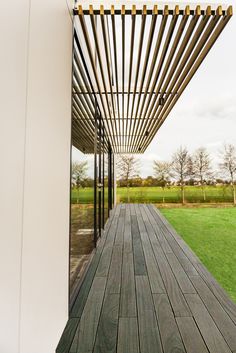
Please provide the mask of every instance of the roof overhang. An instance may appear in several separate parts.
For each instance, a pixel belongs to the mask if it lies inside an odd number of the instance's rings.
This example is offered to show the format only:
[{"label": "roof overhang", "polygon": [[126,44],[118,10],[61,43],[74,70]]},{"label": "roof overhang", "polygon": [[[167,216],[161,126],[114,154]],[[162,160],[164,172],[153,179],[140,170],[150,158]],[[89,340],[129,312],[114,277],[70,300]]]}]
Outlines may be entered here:
[{"label": "roof overhang", "polygon": [[[115,153],[143,153],[146,149],[174,106],[193,77],[233,14],[231,6],[224,10],[221,5],[215,8],[208,6],[202,7],[198,6],[194,7],[187,5],[183,9],[178,5],[170,7],[166,5],[161,7],[144,5],[140,7],[133,5],[128,7],[124,5],[107,7],[102,6],[79,6],[74,10],[75,18],[76,37],[74,49],[73,94],[72,143],[84,152],[92,152],[95,137],[94,120],[95,110],[98,109],[106,132],[107,142]],[[97,101],[98,108],[94,108]]]}]

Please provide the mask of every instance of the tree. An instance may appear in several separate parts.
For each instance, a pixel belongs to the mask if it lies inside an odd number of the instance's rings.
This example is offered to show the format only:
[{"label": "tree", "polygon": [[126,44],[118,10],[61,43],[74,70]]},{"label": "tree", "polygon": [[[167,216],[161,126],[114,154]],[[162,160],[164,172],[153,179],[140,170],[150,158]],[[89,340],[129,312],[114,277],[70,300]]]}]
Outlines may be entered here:
[{"label": "tree", "polygon": [[205,186],[207,179],[212,178],[213,174],[212,170],[210,157],[208,152],[207,151],[204,147],[200,147],[200,148],[196,150],[193,156],[193,173],[194,175],[198,180],[201,186],[204,202],[206,199],[206,195]]},{"label": "tree", "polygon": [[74,185],[77,189],[77,203],[79,203],[79,188],[82,186],[83,180],[84,182],[87,177],[87,170],[88,168],[87,161],[83,162],[74,161],[72,164],[72,185]]},{"label": "tree", "polygon": [[127,199],[129,203],[130,201],[130,193],[129,195],[130,180],[139,176],[139,162],[135,156],[131,155],[119,155],[117,163],[117,175],[118,179],[122,179],[123,182],[127,189]]},{"label": "tree", "polygon": [[172,159],[172,171],[174,176],[180,185],[181,187],[181,195],[183,205],[185,202],[185,189],[184,189],[186,181],[187,178],[191,177],[192,173],[192,161],[190,156],[189,153],[186,148],[181,147],[173,154]]},{"label": "tree", "polygon": [[224,174],[226,174],[230,179],[233,195],[233,202],[235,206],[236,204],[236,195],[235,186],[236,166],[236,149],[234,145],[230,144],[224,144],[224,149],[221,153],[222,158],[222,162],[220,163],[220,167]]},{"label": "tree", "polygon": [[170,179],[173,175],[171,171],[171,163],[169,162],[163,161],[154,161],[153,164],[154,174],[157,179],[158,183],[161,185],[163,192],[163,204],[165,201],[165,189],[166,185],[170,182]]}]

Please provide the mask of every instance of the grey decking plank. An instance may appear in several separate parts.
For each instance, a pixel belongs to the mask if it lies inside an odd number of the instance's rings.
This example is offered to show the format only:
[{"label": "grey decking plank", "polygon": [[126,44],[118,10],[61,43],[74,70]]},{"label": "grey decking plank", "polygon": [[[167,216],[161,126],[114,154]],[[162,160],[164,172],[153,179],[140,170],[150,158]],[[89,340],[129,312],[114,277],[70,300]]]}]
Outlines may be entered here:
[{"label": "grey decking plank", "polygon": [[70,317],[81,317],[91,286],[97,269],[102,252],[107,237],[109,237],[109,233],[111,229],[112,224],[117,220],[119,213],[120,207],[116,207],[115,212],[112,212],[111,218],[110,227],[107,227],[107,229],[104,235],[100,241],[95,254],[89,266],[89,267],[76,299],[74,305],[73,305],[70,313]]},{"label": "grey decking plank", "polygon": [[118,321],[119,299],[119,294],[107,294],[105,298],[102,309],[101,316],[99,321],[96,339],[94,348],[93,353],[116,353],[116,347],[118,327]]},{"label": "grey decking plank", "polygon": [[[178,242],[182,240],[181,237],[175,232],[171,230],[174,228],[169,227],[168,229],[167,224],[168,222],[165,218],[165,230],[163,233],[165,237],[172,249],[179,261],[182,266],[187,274],[195,275],[199,275],[196,269],[193,264],[186,255],[181,247]],[[157,215],[157,212],[155,211],[155,207],[150,205],[148,208],[150,212],[151,213],[152,213],[157,222],[161,223],[160,224],[164,222],[164,215],[161,219],[160,215],[160,211]],[[155,217],[155,215],[157,216],[159,217]]]},{"label": "grey decking plank", "polygon": [[117,227],[116,235],[115,240],[115,245],[123,245],[124,227],[126,211],[126,205],[121,205],[123,206],[120,211]]},{"label": "grey decking plank", "polygon": [[147,276],[135,276],[136,284],[138,315],[139,334],[140,346],[140,353],[156,353],[163,352],[161,344],[160,335],[156,318],[155,310],[152,297],[150,288],[148,278]]},{"label": "grey decking plank", "polygon": [[194,318],[205,341],[210,353],[232,353],[223,337],[206,308],[202,302],[198,294],[186,294],[185,296],[192,312]]},{"label": "grey decking plank", "polygon": [[139,346],[138,329],[137,318],[120,318],[119,321],[118,338],[117,349],[117,353],[140,353]]},{"label": "grey decking plank", "polygon": [[105,290],[106,282],[106,277],[95,277],[92,286],[85,306],[81,318],[79,326],[78,338],[78,342],[77,353],[84,353],[92,350],[94,345],[96,333],[102,305]]},{"label": "grey decking plank", "polygon": [[140,232],[144,254],[146,262],[147,270],[148,274],[152,293],[166,293],[166,292],[159,269],[157,265],[156,259],[147,233],[145,225],[142,218],[142,210],[137,206],[135,208],[137,216],[138,224]]},{"label": "grey decking plank", "polygon": [[[95,277],[106,277],[108,274],[110,264],[112,253],[113,248],[111,244],[110,246],[108,246],[104,247],[102,255],[95,275],[97,276]],[[113,236],[114,238],[114,235]]]},{"label": "grey decking plank", "polygon": [[[187,249],[187,245],[183,247],[184,242],[183,241],[181,237],[175,232],[173,228],[168,222],[161,214],[153,205],[148,205],[147,208],[154,218],[156,223],[157,223],[162,227],[163,231],[163,235],[167,241],[173,251],[186,272],[187,273],[193,275],[198,275],[198,274],[197,270],[193,264],[189,259],[184,250],[188,250]],[[191,252],[191,256],[192,254],[190,249],[188,249],[189,251],[189,255]],[[197,262],[195,258],[194,263]],[[164,229],[162,225],[162,223],[164,225]]]},{"label": "grey decking plank", "polygon": [[176,257],[175,254],[171,253],[173,254],[166,254],[167,259],[177,280],[178,283],[183,293],[187,293],[191,294],[196,293],[196,291],[189,278]]},{"label": "grey decking plank", "polygon": [[169,232],[170,235],[172,235],[184,252],[190,260],[194,265],[200,262],[200,260],[177,233],[174,229],[170,224],[160,212],[160,211],[156,209],[153,205],[149,205],[148,207],[151,212],[152,210],[152,214],[155,215],[156,219],[163,224],[164,224],[166,231]]},{"label": "grey decking plank", "polygon": [[135,205],[133,204],[129,204],[130,211],[130,215],[133,216],[135,215]]},{"label": "grey decking plank", "polygon": [[186,349],[187,353],[209,353],[209,352],[195,323],[194,319],[190,317],[177,317],[176,320]]},{"label": "grey decking plank", "polygon": [[157,314],[158,324],[159,324],[160,332],[163,348],[164,353],[170,353],[175,352],[182,353],[186,352],[179,332],[178,327],[169,302],[168,296],[165,294],[153,294],[155,309]]},{"label": "grey decking plank", "polygon": [[[72,343],[71,347],[70,348],[69,353],[76,353],[77,351],[78,340],[79,328],[79,323],[75,333]],[[63,353],[67,353],[65,350]]]},{"label": "grey decking plank", "polygon": [[111,258],[112,254],[113,246],[115,239],[116,233],[118,229],[119,217],[121,210],[120,206],[116,211],[114,217],[113,221],[110,227],[102,253],[97,269],[96,274],[97,277],[107,276],[108,274]]},{"label": "grey decking plank", "polygon": [[79,318],[73,318],[69,319],[65,328],[62,335],[58,345],[56,349],[56,353],[65,353],[69,352],[71,346],[79,323]]},{"label": "grey decking plank", "polygon": [[207,284],[209,288],[216,297],[221,304],[224,309],[228,314],[236,326],[236,304],[230,299],[228,295],[225,291],[212,276],[208,270],[207,270],[203,264],[199,263],[197,266],[197,268],[201,276]]},{"label": "grey decking plank", "polygon": [[159,269],[168,295],[175,314],[175,316],[191,316],[191,313],[189,309],[185,299],[183,293],[182,293],[168,262],[162,249],[154,243],[153,244],[151,239],[150,238],[153,248],[153,249]]},{"label": "grey decking plank", "polygon": [[121,283],[122,260],[122,245],[116,245],[115,247],[114,245],[111,261],[108,277],[106,292],[110,294],[120,293]]},{"label": "grey decking plank", "polygon": [[124,228],[124,236],[123,240],[124,242],[123,251],[126,253],[131,253],[132,251],[132,243],[131,226],[130,209],[129,205],[126,205],[125,223]]},{"label": "grey decking plank", "polygon": [[74,304],[70,313],[70,317],[81,317],[87,298],[93,281],[100,258],[102,252],[102,248],[104,244],[104,240],[102,245],[100,242],[100,248],[97,249],[95,254],[92,260],[88,270],[85,277],[78,294]]},{"label": "grey decking plank", "polygon": [[145,258],[144,256],[139,229],[138,225],[137,216],[135,215],[131,215],[131,231],[133,244],[134,264],[135,275],[145,275],[147,274]]},{"label": "grey decking plank", "polygon": [[[146,215],[146,219],[149,220],[150,224],[149,228],[152,227],[161,245],[164,252],[165,253],[171,253],[173,252],[165,236],[160,222],[156,222],[155,217],[153,217],[153,215],[149,208],[145,205],[144,208]],[[149,229],[149,232],[151,232],[151,229]],[[146,221],[145,218],[144,221]]]},{"label": "grey decking plank", "polygon": [[137,314],[136,305],[135,290],[134,267],[132,247],[131,227],[130,216],[130,205],[126,205],[125,210],[125,222],[128,221],[124,228],[123,247],[122,266],[121,287],[120,304],[119,317],[135,317]]},{"label": "grey decking plank", "polygon": [[120,307],[120,311],[119,316],[122,317],[135,317],[137,314],[136,306],[135,291],[134,269],[133,258],[133,254],[131,253],[127,253],[123,252],[122,274],[121,290]]},{"label": "grey decking plank", "polygon": [[236,350],[236,327],[235,325],[216,298],[205,283],[200,277],[193,276],[191,279],[198,293],[210,314],[224,337],[229,346],[232,351]]}]

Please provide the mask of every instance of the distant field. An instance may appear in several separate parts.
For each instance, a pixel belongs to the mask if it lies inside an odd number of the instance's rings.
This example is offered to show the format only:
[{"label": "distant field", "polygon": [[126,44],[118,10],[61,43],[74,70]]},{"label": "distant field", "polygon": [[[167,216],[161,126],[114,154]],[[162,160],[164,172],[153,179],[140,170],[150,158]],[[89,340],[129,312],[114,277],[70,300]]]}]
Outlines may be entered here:
[{"label": "distant field", "polygon": [[[131,187],[130,190],[130,202],[135,202],[158,203],[163,203],[163,196],[165,203],[181,203],[181,195],[179,187],[172,187],[166,188],[164,193],[161,187]],[[206,186],[206,203],[229,202],[233,201],[232,191],[230,186],[225,187],[221,186]],[[204,202],[201,188],[196,186],[187,186],[185,190],[185,194],[186,202],[191,203],[195,203]],[[89,203],[93,202],[93,188],[81,188],[79,191],[79,203]],[[117,202],[122,202],[124,203],[128,201],[127,196],[127,188],[117,188]],[[72,192],[72,202],[75,203],[77,202],[77,190],[74,189]]]},{"label": "distant field", "polygon": [[207,268],[218,281],[236,303],[236,208],[232,207],[230,208],[222,208],[218,209],[214,208],[200,208],[188,209],[190,208],[161,209],[161,211],[168,220],[200,259]]}]

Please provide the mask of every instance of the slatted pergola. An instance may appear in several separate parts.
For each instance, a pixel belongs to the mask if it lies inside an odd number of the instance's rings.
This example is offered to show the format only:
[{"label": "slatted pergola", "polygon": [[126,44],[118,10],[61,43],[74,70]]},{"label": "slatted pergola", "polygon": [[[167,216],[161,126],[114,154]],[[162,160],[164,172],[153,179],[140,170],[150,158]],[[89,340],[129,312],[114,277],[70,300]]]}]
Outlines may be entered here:
[{"label": "slatted pergola", "polygon": [[73,101],[72,142],[76,147],[85,152],[93,152],[95,137],[95,115],[100,114],[106,134],[105,146],[110,145],[114,153],[143,153],[146,149],[191,80],[233,14],[231,6],[224,10],[220,5],[213,10],[210,6],[203,8],[186,6],[185,8],[164,6],[159,9],[157,4],[150,8],[145,5],[141,8],[134,5],[128,8],[124,5],[118,7],[112,6],[108,9],[102,5],[96,9],[91,5],[86,8],[80,5],[74,10],[76,31],[75,35],[73,77]]}]

